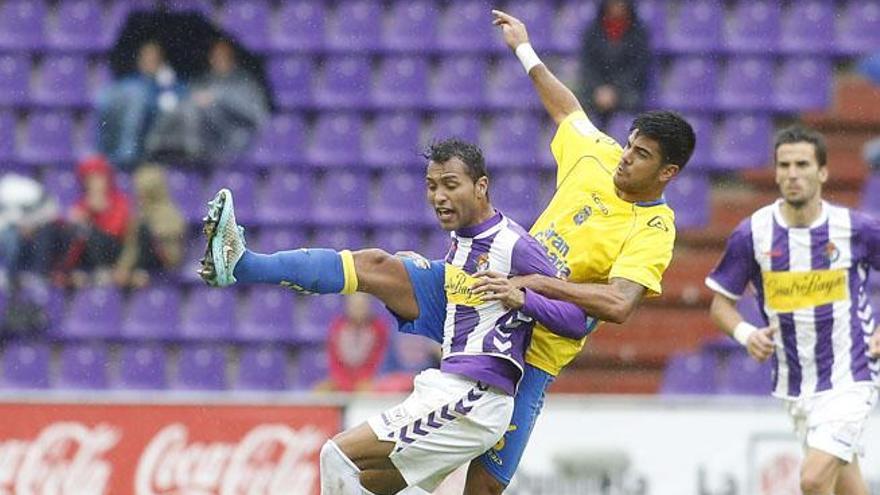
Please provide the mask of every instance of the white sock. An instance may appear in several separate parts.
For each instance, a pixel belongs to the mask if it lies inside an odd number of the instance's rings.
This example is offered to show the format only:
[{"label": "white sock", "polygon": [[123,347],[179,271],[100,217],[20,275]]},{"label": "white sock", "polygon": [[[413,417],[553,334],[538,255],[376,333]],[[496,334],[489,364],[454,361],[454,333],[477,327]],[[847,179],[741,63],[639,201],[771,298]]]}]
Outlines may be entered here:
[{"label": "white sock", "polygon": [[321,495],[371,495],[361,487],[359,479],[360,470],[339,448],[332,440],[328,440],[323,446],[320,453],[320,467]]},{"label": "white sock", "polygon": [[426,491],[418,486],[410,486],[399,492],[397,495],[430,495],[430,492]]}]

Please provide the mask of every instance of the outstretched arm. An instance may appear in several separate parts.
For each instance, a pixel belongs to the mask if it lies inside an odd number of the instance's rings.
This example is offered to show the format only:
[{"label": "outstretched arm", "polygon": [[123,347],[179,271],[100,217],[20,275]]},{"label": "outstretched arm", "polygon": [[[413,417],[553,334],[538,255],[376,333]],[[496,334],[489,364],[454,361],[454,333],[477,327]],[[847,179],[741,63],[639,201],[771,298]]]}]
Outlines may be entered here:
[{"label": "outstretched arm", "polygon": [[499,26],[502,30],[505,42],[516,54],[524,64],[539,96],[547,112],[557,124],[561,123],[567,116],[574,112],[583,110],[574,93],[567,87],[538,59],[530,45],[525,25],[518,19],[499,10],[493,10],[493,24]]}]

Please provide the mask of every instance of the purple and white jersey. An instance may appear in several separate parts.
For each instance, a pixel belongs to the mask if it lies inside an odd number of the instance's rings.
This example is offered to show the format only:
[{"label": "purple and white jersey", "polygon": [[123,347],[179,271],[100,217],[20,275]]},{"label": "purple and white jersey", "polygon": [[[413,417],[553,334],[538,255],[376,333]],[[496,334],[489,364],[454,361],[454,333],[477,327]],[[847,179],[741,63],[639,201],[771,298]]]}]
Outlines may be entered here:
[{"label": "purple and white jersey", "polygon": [[452,234],[453,244],[446,258],[444,281],[447,303],[443,334],[441,370],[466,376],[493,386],[513,395],[523,372],[525,351],[530,341],[534,320],[522,311],[508,310],[498,301],[485,302],[469,290],[478,279],[472,276],[478,272],[489,270],[509,276],[529,274],[556,275],[556,271],[539,244],[521,226],[497,212],[492,218],[477,226],[461,229]]},{"label": "purple and white jersey", "polygon": [[880,363],[868,355],[868,341],[874,329],[874,317],[866,292],[869,269],[880,269],[880,222],[866,215],[823,202],[821,216],[809,227],[789,228],[780,213],[780,200],[757,211],[737,227],[729,239],[722,259],[706,280],[707,287],[733,299],[741,297],[749,281],[754,286],[765,320],[780,326],[776,338],[774,395],[785,398],[808,396],[857,382],[877,382]]}]

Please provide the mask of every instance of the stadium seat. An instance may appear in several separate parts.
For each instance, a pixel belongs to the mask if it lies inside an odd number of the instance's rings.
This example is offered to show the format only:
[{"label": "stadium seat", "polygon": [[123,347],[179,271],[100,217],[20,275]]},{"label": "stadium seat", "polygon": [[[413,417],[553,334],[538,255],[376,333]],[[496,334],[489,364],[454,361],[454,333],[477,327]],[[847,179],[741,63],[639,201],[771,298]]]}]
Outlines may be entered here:
[{"label": "stadium seat", "polygon": [[762,57],[743,56],[730,58],[720,77],[717,104],[718,108],[727,111],[748,111],[769,110],[772,106],[774,68],[772,60]]},{"label": "stadium seat", "polygon": [[422,235],[422,228],[414,227],[384,227],[374,232],[373,240],[368,244],[382,249],[389,253],[393,254],[402,251],[411,251],[420,252],[423,246]]},{"label": "stadium seat", "polygon": [[370,106],[371,66],[369,60],[365,57],[353,55],[330,56],[325,60],[314,94],[315,103],[325,110],[354,109],[362,109]]},{"label": "stadium seat", "polygon": [[492,174],[490,194],[494,206],[516,222],[527,229],[531,226],[539,214],[538,197],[539,181],[537,172],[533,170],[512,171],[508,170],[501,170]]},{"label": "stadium seat", "polygon": [[202,198],[206,203],[218,191],[222,188],[227,188],[233,192],[235,212],[237,221],[246,227],[256,219],[256,176],[250,173],[234,172],[223,170],[213,174],[208,184],[207,195]]},{"label": "stadium seat", "polygon": [[162,390],[168,388],[167,367],[167,358],[165,350],[161,345],[150,343],[124,345],[120,350],[118,377],[115,381],[115,388],[135,390]]},{"label": "stadium seat", "polygon": [[272,57],[268,62],[266,71],[270,87],[272,88],[274,100],[281,109],[294,109],[307,108],[314,105],[312,79],[315,72],[315,64],[310,56],[298,54]]},{"label": "stadium seat", "polygon": [[382,31],[381,46],[384,51],[395,52],[424,52],[435,49],[437,24],[435,20],[439,13],[438,4],[430,0],[396,0],[388,10],[388,21]]},{"label": "stadium seat", "polygon": [[311,346],[300,348],[297,353],[296,364],[292,388],[299,390],[309,390],[319,383],[327,379],[328,375],[328,358],[326,350],[323,346]]},{"label": "stadium seat", "polygon": [[16,117],[10,110],[0,110],[0,163],[7,163],[13,161],[15,157],[16,135]]},{"label": "stadium seat", "polygon": [[488,14],[491,9],[491,4],[482,0],[450,0],[440,17],[438,26],[437,45],[441,51],[462,53],[463,52],[484,52],[494,50],[497,43],[503,43],[499,36],[488,26],[489,19]]},{"label": "stadium seat", "polygon": [[[147,287],[133,291],[129,299],[126,316],[122,322],[121,335],[124,339],[139,341],[157,341],[175,338],[178,334],[178,329],[180,322],[180,308],[181,292],[174,286],[152,285]],[[193,265],[188,269],[195,269]]]},{"label": "stadium seat", "polygon": [[0,50],[6,51],[25,50],[37,51],[44,47],[45,42],[44,35],[44,25],[47,14],[47,8],[44,0],[7,0],[0,8]]},{"label": "stadium seat", "polygon": [[772,363],[770,359],[762,363],[757,362],[742,349],[731,354],[728,359],[726,365],[723,369],[719,378],[719,393],[728,394],[766,396],[772,392]]},{"label": "stadium seat", "polygon": [[200,265],[199,260],[204,256],[205,252],[206,244],[203,236],[199,235],[198,237],[194,236],[185,242],[185,253],[180,267],[177,273],[177,277],[180,283],[187,285],[195,285],[202,286],[204,283],[197,273],[197,270]]},{"label": "stadium seat", "polygon": [[371,187],[370,179],[368,175],[361,173],[344,170],[329,172],[324,178],[320,190],[316,196],[313,212],[313,220],[320,225],[357,225],[366,220],[366,209],[369,203],[369,195]]},{"label": "stadium seat", "polygon": [[376,200],[370,202],[369,217],[371,222],[380,226],[418,226],[429,225],[434,222],[432,210],[428,205],[425,199],[425,176],[421,169],[413,169],[412,171],[396,170],[388,170],[380,177],[377,191]]},{"label": "stadium seat", "polygon": [[115,287],[89,287],[77,291],[74,295],[68,311],[59,331],[51,332],[63,339],[107,339],[119,337],[122,320],[122,298],[120,293]]},{"label": "stadium seat", "polygon": [[673,394],[696,394],[709,395],[717,392],[717,359],[713,354],[705,353],[687,355],[681,354],[671,357],[668,362],[665,370],[661,386],[660,393],[668,395]]},{"label": "stadium seat", "polygon": [[11,342],[6,344],[3,353],[3,367],[1,381],[3,388],[12,389],[45,389],[50,387],[50,372],[51,352],[47,344],[36,342]]},{"label": "stadium seat", "polygon": [[434,113],[429,140],[431,142],[444,140],[452,138],[457,138],[472,143],[478,143],[480,135],[480,121],[476,116],[466,113],[442,112],[440,113]]},{"label": "stadium seat", "polygon": [[716,132],[713,147],[713,154],[714,158],[713,167],[723,170],[757,168],[766,165],[770,160],[772,126],[769,116],[757,114],[730,114],[722,120]]},{"label": "stadium seat", "polygon": [[49,107],[56,107],[73,106],[80,107],[90,103],[90,92],[88,88],[88,70],[86,61],[84,57],[68,55],[50,55],[44,59],[39,70],[38,75],[32,88],[31,99],[34,104]]},{"label": "stadium seat", "polygon": [[382,113],[376,117],[362,138],[363,160],[366,165],[375,168],[400,167],[423,163],[420,128],[421,120],[417,115],[410,112],[398,112],[396,113]]},{"label": "stadium seat", "polygon": [[236,329],[235,340],[240,342],[251,343],[292,342],[294,333],[294,312],[296,294],[292,291],[278,287],[259,286],[252,289],[246,299],[241,311],[240,321]]},{"label": "stadium seat", "polygon": [[717,64],[713,59],[699,56],[682,56],[674,59],[663,73],[660,83],[658,98],[658,106],[680,110],[708,111],[715,108],[716,98],[715,94],[717,85]]},{"label": "stadium seat", "polygon": [[677,230],[681,231],[706,227],[709,223],[711,215],[711,186],[705,174],[686,169],[683,173],[673,179],[666,188],[665,194],[669,204],[675,212],[675,222]]},{"label": "stadium seat", "polygon": [[274,253],[274,252],[298,249],[308,244],[308,239],[303,229],[294,228],[274,228],[264,229],[260,236],[256,237],[253,245],[256,250],[263,253]]},{"label": "stadium seat", "polygon": [[488,88],[486,101],[491,108],[498,110],[515,110],[532,109],[536,110],[542,108],[541,102],[534,88],[530,78],[525,75],[520,61],[513,57],[505,57],[499,61],[489,77],[487,87]]},{"label": "stadium seat", "polygon": [[172,0],[170,1],[166,1],[165,6],[169,11],[177,13],[197,13],[209,19],[213,17],[214,13],[214,6],[211,0]]},{"label": "stadium seat", "polygon": [[18,161],[31,165],[53,165],[72,162],[75,158],[73,150],[73,118],[69,113],[63,112],[47,111],[49,112],[34,112],[30,114],[25,127],[24,139],[18,153]]},{"label": "stadium seat", "polygon": [[309,164],[319,167],[326,167],[351,166],[359,164],[361,155],[360,139],[363,123],[360,116],[356,114],[331,112],[320,114],[313,126],[312,141],[307,151],[307,160]]},{"label": "stadium seat", "polygon": [[201,177],[196,174],[177,170],[169,170],[166,175],[170,196],[183,215],[186,221],[190,223],[200,223],[207,210],[206,201],[207,203],[206,194],[212,194],[217,191],[205,192]]},{"label": "stadium seat", "polygon": [[305,163],[305,144],[307,140],[307,126],[301,117],[297,114],[275,114],[268,125],[264,126],[251,148],[246,160],[252,165],[263,168],[288,167]]},{"label": "stadium seat", "polygon": [[61,52],[79,51],[92,52],[100,52],[107,48],[102,42],[102,37],[94,34],[104,32],[104,14],[101,3],[97,0],[74,0],[59,3],[53,21],[47,25],[46,39],[47,47],[51,50]]},{"label": "stadium seat", "polygon": [[436,110],[466,110],[479,109],[485,106],[486,78],[487,69],[485,59],[481,57],[463,55],[442,58],[437,66],[436,73],[429,88],[428,101],[431,107]]},{"label": "stadium seat", "polygon": [[361,228],[350,226],[345,227],[332,227],[319,229],[308,244],[309,247],[320,248],[328,248],[338,250],[348,249],[353,250],[367,248],[365,231]]},{"label": "stadium seat", "polygon": [[204,345],[189,345],[182,348],[177,361],[177,373],[172,384],[173,388],[181,390],[226,390],[228,385],[226,364],[227,362],[225,350],[219,346],[202,344]]},{"label": "stadium seat", "polygon": [[842,9],[838,12],[835,41],[835,47],[838,52],[846,55],[865,54],[875,53],[880,46],[880,4],[880,0],[849,0]]},{"label": "stadium seat", "polygon": [[540,128],[538,120],[532,113],[505,113],[495,115],[488,126],[487,135],[487,141],[483,144],[483,148],[489,169],[497,171],[504,168],[519,167],[531,167],[536,166],[539,160],[538,147],[538,141],[535,137],[540,135]]},{"label": "stadium seat", "polygon": [[[555,8],[548,8],[546,0],[508,0],[502,8],[502,10],[520,19],[527,27],[529,40],[539,51],[551,48]],[[493,49],[497,52],[507,53],[509,49],[502,39],[501,33],[496,33],[493,37]]]},{"label": "stadium seat", "polygon": [[257,198],[256,211],[256,219],[258,223],[265,225],[288,225],[309,223],[313,202],[314,178],[311,174],[278,169],[271,172],[265,186]]},{"label": "stadium seat", "polygon": [[[573,54],[578,52],[581,48],[585,29],[593,22],[597,15],[598,0],[564,1],[557,10],[553,24],[551,35],[551,43],[547,48],[564,53]],[[536,45],[536,50],[540,51],[542,47]]]},{"label": "stadium seat", "polygon": [[429,71],[428,64],[424,57],[417,56],[390,56],[383,59],[378,68],[378,74],[375,83],[372,87],[372,104],[378,108],[389,109],[418,109],[427,104],[428,83],[427,78]]},{"label": "stadium seat", "polygon": [[781,14],[780,2],[773,0],[739,0],[732,11],[727,17],[724,40],[724,47],[728,52],[739,53],[772,54],[777,50],[779,43],[779,37]]},{"label": "stadium seat", "polygon": [[714,121],[710,115],[700,114],[686,114],[685,118],[693,127],[696,138],[696,144],[690,160],[687,165],[687,170],[694,171],[700,171],[708,169],[711,165],[713,158],[711,150],[714,133]]},{"label": "stadium seat", "polygon": [[621,146],[625,146],[628,141],[630,132],[629,130],[636,115],[625,112],[617,112],[612,115],[604,132],[611,137],[615,139]]},{"label": "stadium seat", "polygon": [[298,319],[297,323],[294,327],[294,340],[301,345],[312,345],[323,344],[326,340],[330,324],[334,318],[343,314],[344,296],[322,295],[323,296],[312,296],[301,298],[302,305],[297,313]]},{"label": "stadium seat", "polygon": [[326,26],[325,40],[324,45],[329,50],[347,53],[355,53],[375,50],[380,46],[381,30],[383,22],[383,4],[369,0],[351,0],[337,3],[335,11]]},{"label": "stadium seat", "polygon": [[288,377],[287,356],[284,349],[268,347],[261,347],[255,348],[247,347],[242,350],[239,361],[238,374],[234,387],[240,390],[263,390],[280,391],[288,388]]},{"label": "stadium seat", "polygon": [[325,21],[327,17],[324,2],[320,0],[295,0],[282,3],[275,12],[271,23],[270,40],[271,48],[276,51],[283,52],[313,52],[323,48],[325,35]]},{"label": "stadium seat", "polygon": [[46,329],[54,329],[59,327],[64,318],[65,306],[65,296],[63,290],[49,283],[49,281],[41,277],[34,276],[32,277],[21,277],[19,281],[20,285],[20,291],[18,296],[23,301],[37,306],[42,312],[45,319]]},{"label": "stadium seat", "polygon": [[781,20],[780,50],[787,53],[811,53],[824,54],[833,52],[833,44],[829,42],[829,33],[833,33],[835,29],[835,6],[833,0],[804,0],[790,3]]},{"label": "stadium seat", "polygon": [[248,48],[255,51],[266,51],[269,47],[269,32],[270,18],[272,14],[270,4],[264,0],[227,0],[221,9],[219,15],[221,25]]},{"label": "stadium seat", "polygon": [[200,341],[221,342],[232,341],[237,323],[236,314],[236,292],[230,289],[220,290],[207,287],[196,287],[191,290],[182,312],[179,337],[188,341]]},{"label": "stadium seat", "polygon": [[430,259],[443,259],[448,252],[452,244],[450,233],[441,229],[438,224],[433,228],[428,230],[428,234],[424,243],[424,248],[421,254]]},{"label": "stadium seat", "polygon": [[668,4],[667,0],[641,0],[635,3],[637,15],[647,31],[650,38],[650,48],[655,51],[662,52],[666,50],[667,46],[666,37],[669,12]]},{"label": "stadium seat", "polygon": [[30,84],[31,62],[30,58],[26,56],[18,54],[4,54],[0,56],[0,104],[6,107],[27,105],[30,99]]},{"label": "stadium seat", "polygon": [[682,53],[698,53],[705,54],[717,52],[721,47],[721,41],[722,23],[725,18],[723,0],[695,0],[688,2],[679,2],[670,21],[666,39],[666,47],[673,52]]},{"label": "stadium seat", "polygon": [[106,348],[103,344],[91,343],[66,344],[61,351],[60,358],[58,379],[53,387],[64,389],[99,390],[108,388],[108,380],[109,356]]},{"label": "stadium seat", "polygon": [[775,110],[783,112],[798,112],[808,110],[820,110],[829,108],[831,100],[833,73],[831,62],[826,58],[810,57],[792,57],[785,60],[778,70],[774,81],[773,104]]}]

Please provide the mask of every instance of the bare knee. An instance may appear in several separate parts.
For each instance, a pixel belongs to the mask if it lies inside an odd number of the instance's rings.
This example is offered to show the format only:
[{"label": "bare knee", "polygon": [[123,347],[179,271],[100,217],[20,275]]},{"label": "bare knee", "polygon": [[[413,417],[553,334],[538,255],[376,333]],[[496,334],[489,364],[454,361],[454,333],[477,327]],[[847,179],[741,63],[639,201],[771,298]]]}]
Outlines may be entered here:
[{"label": "bare knee", "polygon": [[465,490],[463,495],[501,495],[506,487],[485,469],[482,463],[479,459],[475,459],[471,463],[468,470]]},{"label": "bare knee", "polygon": [[359,250],[352,253],[355,264],[355,266],[359,273],[363,270],[374,270],[393,261],[396,258],[391,254],[381,249],[375,248],[371,248],[369,249]]},{"label": "bare knee", "polygon": [[826,479],[828,476],[820,471],[807,468],[803,470],[802,469],[800,481],[801,489],[804,495],[828,495],[831,491],[831,485],[830,480]]}]

